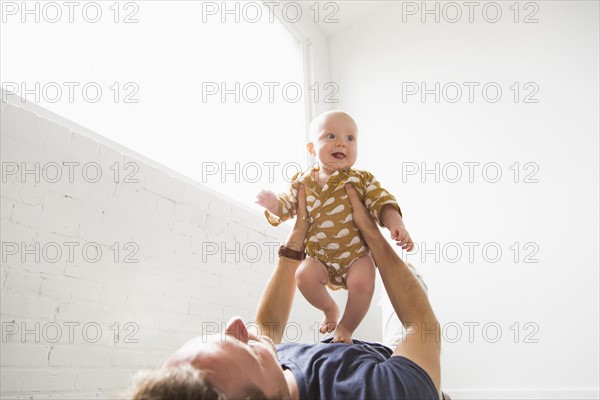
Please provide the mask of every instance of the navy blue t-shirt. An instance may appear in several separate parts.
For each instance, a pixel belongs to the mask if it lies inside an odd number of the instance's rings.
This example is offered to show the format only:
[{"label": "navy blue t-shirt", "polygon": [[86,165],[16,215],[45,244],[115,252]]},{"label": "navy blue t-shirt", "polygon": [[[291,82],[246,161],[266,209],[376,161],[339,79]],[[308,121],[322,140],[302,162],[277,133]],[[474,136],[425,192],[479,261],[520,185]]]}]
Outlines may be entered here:
[{"label": "navy blue t-shirt", "polygon": [[363,399],[374,400],[416,399],[438,400],[439,396],[429,375],[420,367],[409,359],[399,356],[391,357],[393,351],[385,345],[354,340],[354,344],[330,343],[331,339],[327,339],[320,343],[310,344],[286,343],[277,345],[279,361],[284,369],[290,369],[296,379],[300,399],[320,399],[335,400],[349,399],[356,400]]}]

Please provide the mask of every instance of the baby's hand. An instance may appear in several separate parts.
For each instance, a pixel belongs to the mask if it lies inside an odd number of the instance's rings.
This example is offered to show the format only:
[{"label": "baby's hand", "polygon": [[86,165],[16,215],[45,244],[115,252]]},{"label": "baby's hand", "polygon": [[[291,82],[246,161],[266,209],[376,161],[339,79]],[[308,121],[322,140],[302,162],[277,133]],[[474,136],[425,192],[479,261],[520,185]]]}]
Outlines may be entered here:
[{"label": "baby's hand", "polygon": [[265,208],[273,214],[278,215],[279,207],[277,197],[272,191],[263,190],[257,195],[257,199],[256,203]]},{"label": "baby's hand", "polygon": [[399,225],[390,228],[391,238],[396,241],[397,246],[402,246],[402,249],[409,251],[412,251],[414,248],[414,244],[408,232],[404,226]]}]

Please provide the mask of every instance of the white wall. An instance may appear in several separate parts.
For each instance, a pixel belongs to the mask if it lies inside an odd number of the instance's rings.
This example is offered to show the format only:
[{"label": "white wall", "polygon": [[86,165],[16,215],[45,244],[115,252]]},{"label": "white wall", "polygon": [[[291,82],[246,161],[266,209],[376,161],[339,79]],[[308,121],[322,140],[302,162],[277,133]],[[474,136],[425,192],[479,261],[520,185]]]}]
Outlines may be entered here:
[{"label": "white wall", "polygon": [[[1,156],[2,160],[1,219],[2,248],[1,285],[1,398],[28,396],[35,398],[115,398],[115,392],[129,385],[131,374],[139,369],[159,367],[167,355],[190,338],[212,329],[219,329],[232,315],[240,315],[248,322],[253,321],[256,304],[274,265],[277,245],[285,239],[289,228],[272,228],[261,215],[96,134],[30,103],[10,102],[1,104]],[[315,337],[314,323],[321,318],[298,293],[287,336],[288,341],[313,342],[323,337]],[[39,177],[32,174],[21,175],[23,167],[34,171],[39,162]],[[101,178],[96,183],[93,164],[100,166]],[[132,172],[137,182],[124,182],[125,175]],[[62,176],[56,183],[56,165],[62,166]],[[103,254],[94,262],[97,245]],[[115,180],[115,162],[122,173]],[[72,165],[74,173],[70,182],[68,165]],[[128,254],[138,263],[124,262]],[[84,255],[82,249],[86,244],[89,252]],[[88,176],[81,174],[86,164]],[[15,166],[19,169],[17,174],[10,173]]]},{"label": "white wall", "polygon": [[[503,15],[498,23],[487,23],[480,14],[485,2],[475,9],[474,22],[469,24],[466,5],[460,22],[434,21],[430,14],[423,24],[420,15],[402,15],[412,7],[421,10],[422,2],[397,2],[368,19],[330,38],[331,79],[340,85],[340,106],[354,115],[360,128],[358,165],[373,172],[398,198],[414,241],[434,251],[406,256],[419,267],[429,285],[431,300],[444,329],[443,356],[443,381],[446,391],[463,398],[564,397],[598,397],[599,374],[598,305],[598,2],[536,2],[538,23],[513,23],[512,2],[499,2]],[[450,91],[436,103],[432,95],[402,98],[403,82],[425,82],[430,90],[437,83],[457,82],[464,89],[463,98],[454,104],[447,100],[455,95]],[[509,86],[518,81],[524,96],[523,84],[534,81],[538,86],[537,103],[514,102]],[[482,98],[481,89],[486,82],[496,82],[504,92],[496,104]],[[434,169],[436,161],[447,168],[437,184],[433,175],[420,176],[423,166]],[[485,181],[494,179],[493,168],[483,177],[482,165],[496,162],[503,176],[496,184]],[[464,82],[480,82],[473,103],[469,102]],[[468,181],[466,162],[480,162],[472,183]],[[456,171],[451,163],[459,163],[463,176],[457,183],[450,183]],[[537,164],[536,183],[524,183],[525,174],[532,172]],[[510,166],[521,163],[517,184]],[[527,255],[536,252],[537,263],[524,262]],[[520,250],[515,263],[512,244],[518,241]],[[500,260],[493,262],[495,247],[503,251]],[[448,3],[427,2],[428,8],[443,7]],[[420,169],[417,175],[402,174],[415,166]],[[468,256],[469,246],[476,246],[472,260]],[[535,9],[521,10],[520,20]],[[483,245],[490,243],[489,254],[482,254]],[[473,339],[469,339],[469,324],[474,327]],[[497,326],[503,331],[494,344]],[[455,17],[447,7],[447,20]],[[488,18],[495,18],[490,8]]]}]

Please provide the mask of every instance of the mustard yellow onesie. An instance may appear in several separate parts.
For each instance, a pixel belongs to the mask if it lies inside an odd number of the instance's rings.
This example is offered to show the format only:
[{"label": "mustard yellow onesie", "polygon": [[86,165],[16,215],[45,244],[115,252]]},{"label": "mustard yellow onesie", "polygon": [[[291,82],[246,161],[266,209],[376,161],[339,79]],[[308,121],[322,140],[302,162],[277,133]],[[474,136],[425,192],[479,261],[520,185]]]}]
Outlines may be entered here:
[{"label": "mustard yellow onesie", "polygon": [[295,216],[297,205],[297,193],[298,184],[302,183],[305,188],[307,209],[310,226],[305,243],[307,254],[321,260],[327,267],[331,283],[329,287],[334,290],[342,288],[346,289],[345,277],[351,264],[358,259],[370,253],[352,219],[351,206],[344,188],[345,183],[352,183],[377,223],[381,224],[379,217],[384,204],[391,204],[402,214],[394,196],[381,187],[379,183],[372,174],[366,171],[349,168],[332,174],[322,188],[317,182],[319,165],[294,176],[289,191],[278,195],[279,217],[266,210],[265,214],[269,223],[274,226]]}]

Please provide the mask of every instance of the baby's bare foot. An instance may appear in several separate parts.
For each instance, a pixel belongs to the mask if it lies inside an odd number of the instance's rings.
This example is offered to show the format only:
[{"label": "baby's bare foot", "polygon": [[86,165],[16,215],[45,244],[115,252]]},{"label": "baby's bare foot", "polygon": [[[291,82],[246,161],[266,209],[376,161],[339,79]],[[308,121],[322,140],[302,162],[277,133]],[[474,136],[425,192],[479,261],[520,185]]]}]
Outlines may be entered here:
[{"label": "baby's bare foot", "polygon": [[324,317],[321,323],[319,331],[323,334],[326,333],[333,332],[336,328],[339,315],[339,308],[335,302],[331,307],[324,311]]},{"label": "baby's bare foot", "polygon": [[353,344],[352,338],[353,332],[347,329],[342,325],[340,325],[342,324],[338,325],[333,337],[332,342],[333,343],[340,343]]}]

